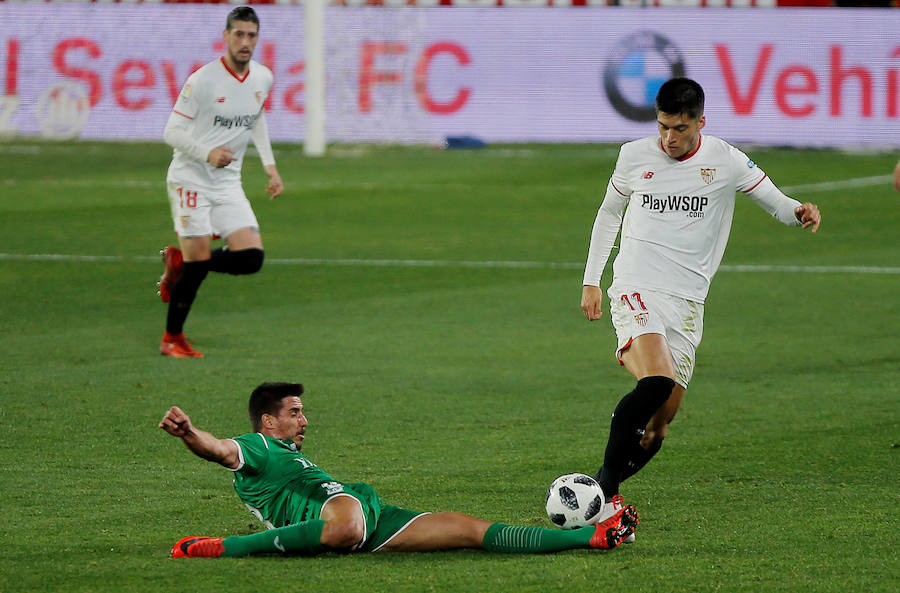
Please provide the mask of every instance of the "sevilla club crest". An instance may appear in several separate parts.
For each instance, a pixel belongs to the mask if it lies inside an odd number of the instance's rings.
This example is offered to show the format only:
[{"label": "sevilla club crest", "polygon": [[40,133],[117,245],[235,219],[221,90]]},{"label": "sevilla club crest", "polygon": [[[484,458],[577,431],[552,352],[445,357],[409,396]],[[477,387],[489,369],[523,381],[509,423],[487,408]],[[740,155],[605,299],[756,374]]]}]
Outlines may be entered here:
[{"label": "sevilla club crest", "polygon": [[635,321],[642,327],[646,326],[648,321],[649,315],[647,312],[640,312],[634,316]]},{"label": "sevilla club crest", "polygon": [[715,178],[716,170],[715,168],[701,168],[700,173],[701,177],[706,184],[709,184],[713,182]]}]

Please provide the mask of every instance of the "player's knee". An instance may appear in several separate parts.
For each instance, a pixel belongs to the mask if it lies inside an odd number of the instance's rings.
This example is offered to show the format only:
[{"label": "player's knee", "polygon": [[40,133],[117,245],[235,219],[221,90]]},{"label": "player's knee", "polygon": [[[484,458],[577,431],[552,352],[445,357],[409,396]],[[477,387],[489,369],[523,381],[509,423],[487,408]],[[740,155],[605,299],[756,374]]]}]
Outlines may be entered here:
[{"label": "player's knee", "polygon": [[342,550],[349,551],[362,542],[365,535],[365,528],[359,521],[328,521],[323,529],[321,539],[322,544],[336,550]]},{"label": "player's knee", "polygon": [[256,273],[262,268],[264,260],[264,250],[257,248],[251,248],[231,252],[233,260],[233,274],[238,275],[246,275]]},{"label": "player's knee", "polygon": [[456,512],[444,512],[440,513],[434,513],[436,517],[441,519],[448,527],[446,532],[455,534],[454,547],[476,548],[481,546],[486,532],[492,523],[491,522],[479,519],[467,514]]},{"label": "player's knee", "polygon": [[621,423],[630,428],[643,429],[660,407],[664,405],[670,396],[675,384],[673,379],[663,376],[652,376],[640,379],[632,392],[622,398],[616,408],[613,416],[614,422]]},{"label": "player's knee", "polygon": [[637,385],[636,390],[651,394],[654,399],[659,401],[659,405],[662,405],[669,397],[676,383],[672,378],[665,376],[649,376],[639,380]]}]

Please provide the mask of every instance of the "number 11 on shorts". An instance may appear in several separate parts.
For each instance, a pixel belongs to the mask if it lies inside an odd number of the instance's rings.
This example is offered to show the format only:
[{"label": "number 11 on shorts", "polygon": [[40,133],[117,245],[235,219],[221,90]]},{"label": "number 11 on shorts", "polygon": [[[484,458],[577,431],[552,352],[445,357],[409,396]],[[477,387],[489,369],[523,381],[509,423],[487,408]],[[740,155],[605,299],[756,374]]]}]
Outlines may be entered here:
[{"label": "number 11 on shorts", "polygon": [[[635,292],[631,294],[631,298],[635,299],[639,305],[642,310],[647,310],[646,307],[642,301],[639,292]],[[623,294],[620,298],[626,304],[632,309],[630,310],[636,310],[632,304],[627,294]]]}]

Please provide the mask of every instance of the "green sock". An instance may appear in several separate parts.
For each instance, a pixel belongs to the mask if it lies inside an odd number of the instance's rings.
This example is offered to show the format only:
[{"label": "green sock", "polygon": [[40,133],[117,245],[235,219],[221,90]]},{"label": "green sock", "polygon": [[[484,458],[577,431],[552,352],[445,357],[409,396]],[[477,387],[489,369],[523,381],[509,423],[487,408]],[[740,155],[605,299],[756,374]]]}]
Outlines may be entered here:
[{"label": "green sock", "polygon": [[482,546],[485,550],[493,552],[516,553],[531,553],[554,552],[577,548],[587,548],[596,528],[592,526],[584,527],[571,530],[563,530],[516,526],[512,526],[496,523],[489,527],[482,542]]},{"label": "green sock", "polygon": [[280,528],[271,529],[255,534],[244,536],[233,536],[225,538],[222,543],[225,549],[223,556],[243,556],[263,553],[292,552],[311,555],[323,552],[326,548],[320,542],[321,534],[326,521],[320,520],[310,520]]}]

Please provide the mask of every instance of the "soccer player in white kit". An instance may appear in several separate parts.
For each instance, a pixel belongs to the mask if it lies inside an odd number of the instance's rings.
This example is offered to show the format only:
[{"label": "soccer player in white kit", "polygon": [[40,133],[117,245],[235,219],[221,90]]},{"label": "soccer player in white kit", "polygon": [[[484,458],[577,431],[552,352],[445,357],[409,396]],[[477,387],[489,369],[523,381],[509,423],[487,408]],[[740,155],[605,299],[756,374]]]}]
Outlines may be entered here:
[{"label": "soccer player in white kit", "polygon": [[[161,354],[181,358],[203,357],[185,340],[183,326],[199,287],[209,271],[238,275],[251,274],[261,270],[264,257],[258,222],[241,186],[241,166],[248,142],[253,139],[268,177],[267,191],[272,200],[283,192],[283,184],[276,168],[263,108],[273,83],[272,71],[250,59],[258,40],[259,20],[253,8],[242,6],[229,12],[223,36],[226,46],[226,55],[203,66],[189,77],[178,98],[165,128],[164,139],[175,151],[167,176],[167,187],[175,230],[179,239],[180,249],[170,245],[163,250],[165,272],[159,282],[159,295],[168,305],[166,328],[160,347]],[[211,251],[212,235],[223,237],[226,246]]]},{"label": "soccer player in white kit", "polygon": [[705,124],[703,89],[693,80],[675,77],[662,85],[655,100],[659,134],[624,144],[593,226],[583,283],[581,308],[590,322],[601,318],[603,293],[599,282],[621,226],[620,251],[613,264],[613,280],[608,289],[610,312],[617,336],[617,359],[637,380],[637,387],[621,399],[613,414],[603,464],[596,476],[609,501],[605,515],[623,505],[619,483],[639,471],[658,451],[681,402],[693,372],[696,350],[702,337],[704,304],[710,283],[724,253],[731,226],[736,191],[742,192],[783,224],[817,230],[821,219],[817,205],[788,198],[744,153],[720,139],[700,133]]}]

